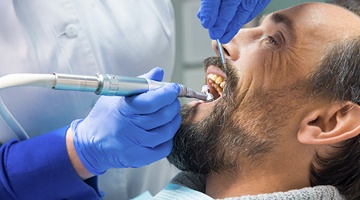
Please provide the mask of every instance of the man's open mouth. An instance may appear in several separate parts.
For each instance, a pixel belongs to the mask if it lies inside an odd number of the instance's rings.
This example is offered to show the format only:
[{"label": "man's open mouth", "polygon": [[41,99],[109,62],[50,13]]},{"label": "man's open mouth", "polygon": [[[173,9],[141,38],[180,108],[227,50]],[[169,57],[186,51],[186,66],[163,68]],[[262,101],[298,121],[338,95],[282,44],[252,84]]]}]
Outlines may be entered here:
[{"label": "man's open mouth", "polygon": [[223,93],[224,88],[226,84],[226,74],[220,69],[212,65],[206,68],[206,83],[210,89],[210,93],[214,96],[214,100],[215,100],[221,97]]}]

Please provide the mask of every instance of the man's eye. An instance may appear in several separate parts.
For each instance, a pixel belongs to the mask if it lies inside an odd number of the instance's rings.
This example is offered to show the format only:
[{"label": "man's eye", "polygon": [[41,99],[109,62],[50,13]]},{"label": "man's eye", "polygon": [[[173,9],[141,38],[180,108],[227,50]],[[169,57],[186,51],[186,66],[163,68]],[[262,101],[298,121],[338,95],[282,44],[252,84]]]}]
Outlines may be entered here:
[{"label": "man's eye", "polygon": [[278,46],[278,42],[273,38],[275,37],[269,36],[268,37],[269,43],[273,45]]}]

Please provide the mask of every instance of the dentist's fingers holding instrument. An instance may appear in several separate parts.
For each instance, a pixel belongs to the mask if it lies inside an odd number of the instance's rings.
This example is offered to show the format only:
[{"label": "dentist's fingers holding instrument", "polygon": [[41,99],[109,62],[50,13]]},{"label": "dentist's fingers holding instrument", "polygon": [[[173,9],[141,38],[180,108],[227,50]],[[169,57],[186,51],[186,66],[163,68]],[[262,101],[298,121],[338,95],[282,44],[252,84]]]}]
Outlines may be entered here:
[{"label": "dentist's fingers holding instrument", "polygon": [[214,40],[219,39],[222,44],[228,43],[237,33],[243,25],[250,21],[254,18],[269,4],[271,0],[202,0],[201,3],[200,8],[197,15],[200,21],[204,28],[208,29],[210,38]]},{"label": "dentist's fingers holding instrument", "polygon": [[[180,89],[178,85],[170,83],[156,89],[130,97],[106,96],[102,96],[98,101],[90,113],[85,119],[73,121],[71,125],[75,149],[81,161],[88,170],[93,174],[103,174],[108,168],[140,167],[156,161],[166,156],[170,153],[172,146],[172,138],[181,124],[181,118],[179,113],[180,107],[180,103],[177,97]],[[160,68],[156,68],[141,77],[161,81],[163,76],[163,72]]]},{"label": "dentist's fingers holding instrument", "polygon": [[[118,107],[125,107],[120,112],[125,116],[131,118],[136,126],[140,127],[145,130],[150,130],[166,124],[171,122],[175,117],[179,116],[180,103],[177,97],[177,94],[179,90],[178,85],[173,83],[169,83],[158,89],[149,91],[143,95],[139,95],[132,97],[124,98],[119,101],[121,105]],[[140,117],[136,115],[142,115]]]},{"label": "dentist's fingers holding instrument", "polygon": [[[151,90],[147,92],[142,95],[137,95],[132,97],[124,98],[119,101],[120,105],[122,108],[121,113],[132,119],[134,124],[140,127],[145,130],[150,130],[166,124],[171,122],[174,118],[179,117],[180,105],[178,98],[177,98],[180,90],[179,85],[174,83],[169,83],[155,90]],[[164,73],[161,68],[156,68],[152,69],[149,73],[139,77],[150,79],[150,80],[161,81]],[[136,115],[142,115],[141,117],[137,117]]]}]

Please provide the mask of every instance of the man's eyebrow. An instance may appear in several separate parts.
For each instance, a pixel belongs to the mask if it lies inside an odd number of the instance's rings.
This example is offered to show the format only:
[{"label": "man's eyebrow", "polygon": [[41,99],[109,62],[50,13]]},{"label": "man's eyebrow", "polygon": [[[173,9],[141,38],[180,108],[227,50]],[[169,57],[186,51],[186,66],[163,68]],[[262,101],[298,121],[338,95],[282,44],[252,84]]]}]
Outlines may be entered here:
[{"label": "man's eyebrow", "polygon": [[286,29],[286,30],[291,38],[295,39],[294,29],[293,25],[293,21],[286,15],[278,13],[273,13],[270,17],[271,20],[276,24],[283,23],[285,25]]},{"label": "man's eyebrow", "polygon": [[275,23],[277,23],[275,24],[281,23],[285,24],[286,28],[290,31],[293,31],[293,21],[287,16],[283,14],[277,13],[273,13],[271,16],[271,20]]},{"label": "man's eyebrow", "polygon": [[[294,30],[293,21],[286,15],[278,13],[273,13],[269,14],[264,14],[261,18],[259,22],[260,26],[266,18],[270,18],[271,21],[276,24],[283,23],[285,26],[286,30],[286,35],[288,35],[291,39],[295,40],[296,39]],[[283,34],[281,32],[281,34],[283,38]]]}]

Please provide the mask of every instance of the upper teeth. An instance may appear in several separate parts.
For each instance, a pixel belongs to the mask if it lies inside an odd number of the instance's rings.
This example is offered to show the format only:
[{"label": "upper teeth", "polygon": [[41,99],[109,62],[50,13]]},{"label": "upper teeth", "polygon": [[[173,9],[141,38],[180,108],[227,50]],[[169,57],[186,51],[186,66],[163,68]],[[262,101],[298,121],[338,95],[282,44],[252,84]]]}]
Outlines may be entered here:
[{"label": "upper teeth", "polygon": [[223,77],[213,74],[209,74],[207,75],[208,81],[212,87],[214,87],[220,95],[222,94],[224,86],[225,86],[226,82],[227,81],[224,81]]}]

